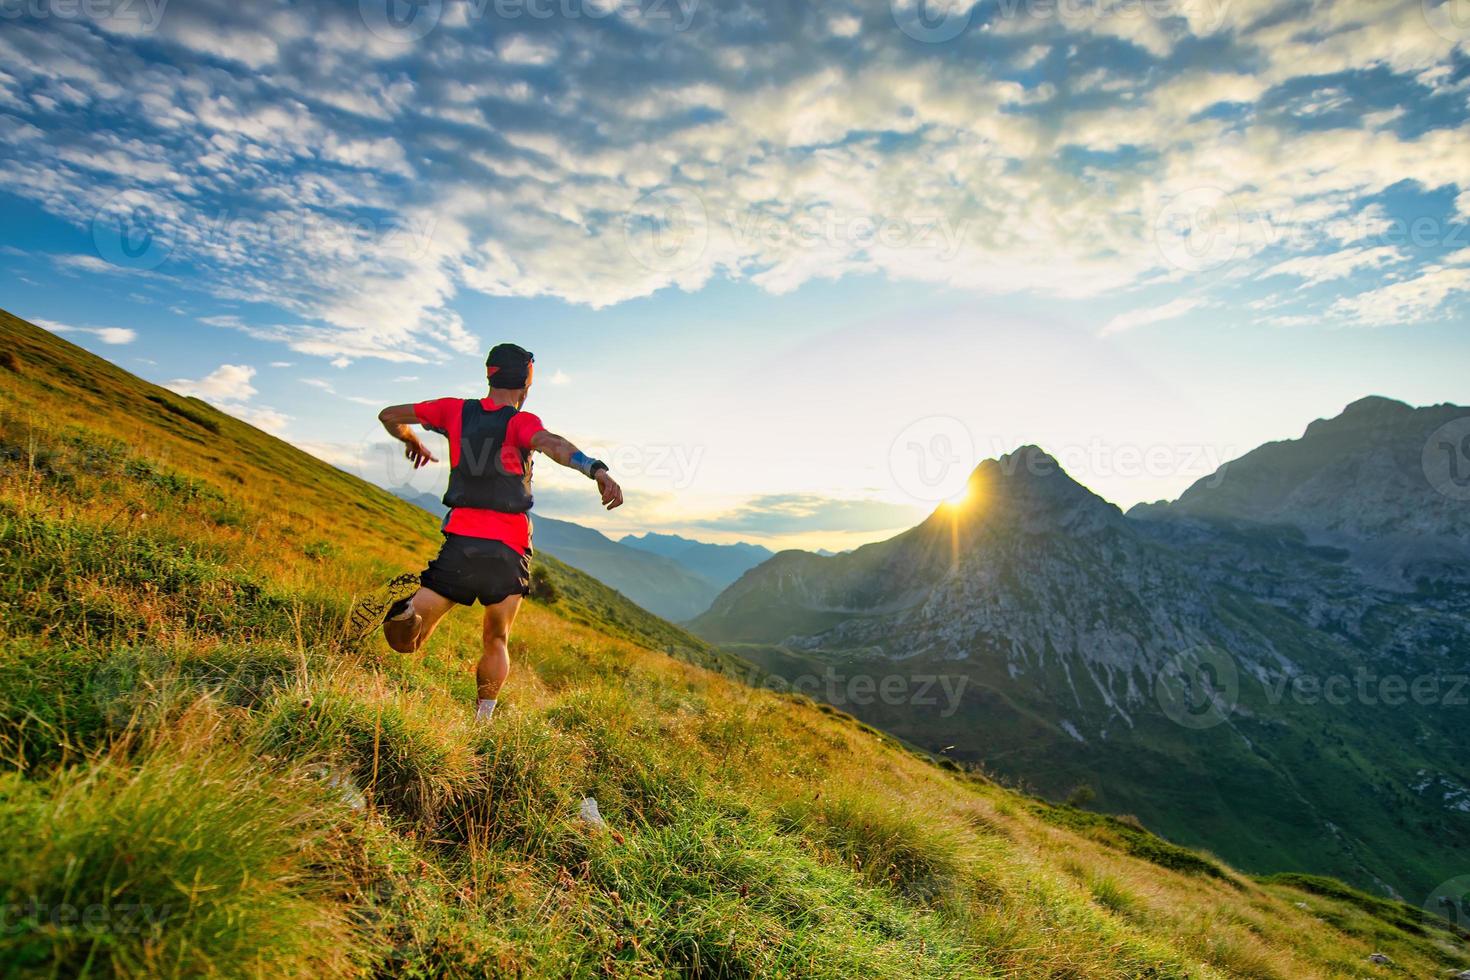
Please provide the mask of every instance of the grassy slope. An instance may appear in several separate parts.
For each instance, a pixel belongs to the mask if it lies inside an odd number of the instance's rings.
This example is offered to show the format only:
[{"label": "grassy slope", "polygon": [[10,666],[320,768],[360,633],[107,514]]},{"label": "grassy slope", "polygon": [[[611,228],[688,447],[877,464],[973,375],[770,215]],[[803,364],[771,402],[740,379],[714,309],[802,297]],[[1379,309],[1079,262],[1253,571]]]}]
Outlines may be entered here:
[{"label": "grassy slope", "polygon": [[[354,589],[424,560],[436,537],[432,518],[229,417],[146,384],[46,333],[0,313],[0,869],[0,961],[13,974],[433,975],[582,976],[1436,977],[1470,966],[1463,938],[1415,911],[1310,880],[1254,882],[1122,823],[1044,804],[934,765],[829,708],[749,689],[694,662],[718,664],[706,646],[566,568],[551,567],[556,600],[528,603],[511,646],[515,667],[503,712],[488,731],[469,724],[476,617],[456,613],[422,657],[343,649],[338,630]],[[581,796],[596,795],[614,832],[589,831],[574,818]],[[1381,949],[1396,965],[1369,964]]]}]

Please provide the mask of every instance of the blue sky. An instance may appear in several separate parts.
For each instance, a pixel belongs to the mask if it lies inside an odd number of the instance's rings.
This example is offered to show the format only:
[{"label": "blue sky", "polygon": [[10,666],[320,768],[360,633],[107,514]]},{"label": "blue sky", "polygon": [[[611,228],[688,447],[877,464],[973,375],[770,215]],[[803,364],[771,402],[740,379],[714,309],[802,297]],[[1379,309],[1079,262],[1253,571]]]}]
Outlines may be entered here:
[{"label": "blue sky", "polygon": [[703,0],[390,0],[227,3],[210,0],[17,0],[0,4],[1,304],[157,382],[197,395],[381,484],[435,492],[444,471],[403,472],[373,419],[378,405],[479,391],[485,348],[512,339],[537,352],[539,375],[529,409],[613,463],[629,494],[625,509],[602,516],[584,480],[540,467],[539,509],[618,533],[656,529],[779,545],[843,548],[906,528],[956,488],[974,462],[1031,442],[1051,450],[1077,478],[1119,505],[1174,496],[1228,459],[1374,392],[1421,404],[1470,398],[1470,20],[1464,1],[1054,0],[714,3]]}]

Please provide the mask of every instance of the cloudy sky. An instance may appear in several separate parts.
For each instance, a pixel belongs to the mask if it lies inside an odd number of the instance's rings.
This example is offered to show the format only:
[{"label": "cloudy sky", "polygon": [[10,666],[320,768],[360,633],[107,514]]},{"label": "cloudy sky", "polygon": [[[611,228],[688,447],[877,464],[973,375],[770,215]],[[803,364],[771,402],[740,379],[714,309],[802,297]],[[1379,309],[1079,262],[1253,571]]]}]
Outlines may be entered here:
[{"label": "cloudy sky", "polygon": [[586,482],[541,467],[540,510],[615,531],[669,528],[711,539],[835,547],[884,536],[924,515],[978,459],[1038,442],[1079,479],[1119,505],[1172,496],[1225,460],[1375,392],[1419,403],[1470,402],[1470,11],[1463,0],[937,0],[717,2],[710,0],[0,0],[0,304],[175,390],[200,396],[371,480],[434,492],[443,468],[412,475],[393,465],[373,416],[381,404],[480,392],[484,349],[508,338],[537,352],[539,380],[530,405],[550,426],[606,457],[626,484],[629,506],[603,517]]}]

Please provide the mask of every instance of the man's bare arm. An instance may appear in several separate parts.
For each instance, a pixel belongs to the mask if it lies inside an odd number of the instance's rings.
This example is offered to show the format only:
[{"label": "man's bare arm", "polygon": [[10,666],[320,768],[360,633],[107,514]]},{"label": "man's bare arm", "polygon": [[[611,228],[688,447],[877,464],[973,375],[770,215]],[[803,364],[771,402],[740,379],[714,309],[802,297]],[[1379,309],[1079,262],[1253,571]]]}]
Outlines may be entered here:
[{"label": "man's bare arm", "polygon": [[[577,457],[585,458],[578,448],[567,439],[543,429],[531,439],[531,449],[542,453],[562,465],[583,472]],[[599,489],[603,506],[610,511],[624,503],[620,486],[610,475],[605,465],[600,465],[591,474]]]},{"label": "man's bare arm", "polygon": [[433,462],[437,462],[437,458],[427,449],[410,426],[419,424],[414,405],[389,406],[380,412],[379,418],[388,433],[405,445],[405,457],[411,461],[416,470]]}]

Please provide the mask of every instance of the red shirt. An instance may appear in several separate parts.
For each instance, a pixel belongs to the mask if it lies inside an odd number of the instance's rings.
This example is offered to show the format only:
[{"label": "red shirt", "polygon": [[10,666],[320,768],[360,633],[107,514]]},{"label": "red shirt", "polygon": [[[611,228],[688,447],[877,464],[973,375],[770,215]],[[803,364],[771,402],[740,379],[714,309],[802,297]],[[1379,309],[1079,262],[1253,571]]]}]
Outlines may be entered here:
[{"label": "red shirt", "polygon": [[[527,514],[461,507],[452,509],[443,528],[445,533],[502,541],[523,555],[530,549],[530,521]],[[459,464],[463,404],[465,400],[457,398],[441,398],[416,404],[414,408],[420,424],[448,437],[451,468]],[[501,452],[501,461],[508,473],[522,474],[521,454],[530,450],[531,440],[546,427],[535,414],[519,411],[508,423],[505,442]],[[484,409],[493,411],[499,406],[488,397],[480,400]]]}]

